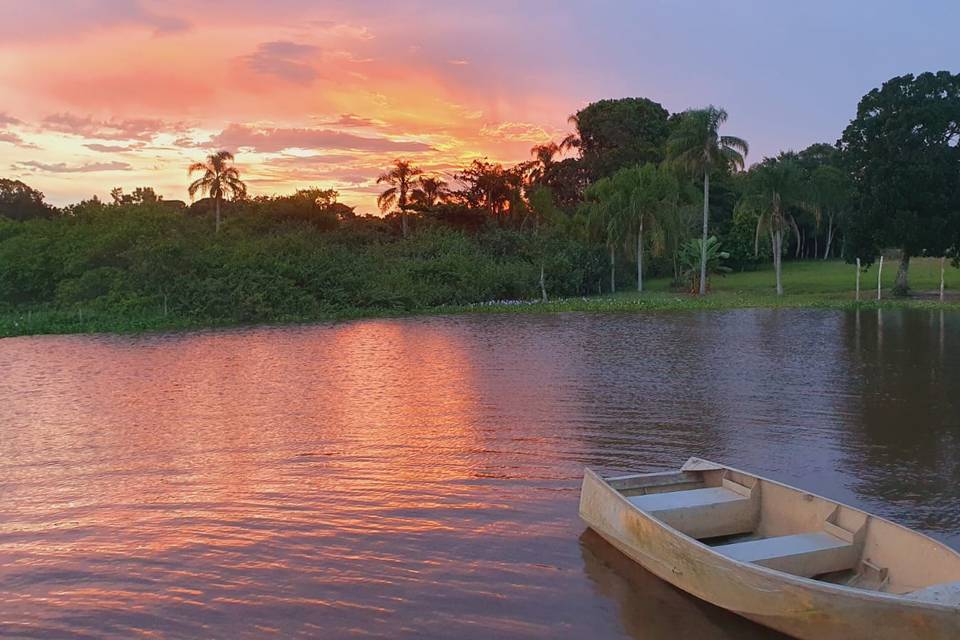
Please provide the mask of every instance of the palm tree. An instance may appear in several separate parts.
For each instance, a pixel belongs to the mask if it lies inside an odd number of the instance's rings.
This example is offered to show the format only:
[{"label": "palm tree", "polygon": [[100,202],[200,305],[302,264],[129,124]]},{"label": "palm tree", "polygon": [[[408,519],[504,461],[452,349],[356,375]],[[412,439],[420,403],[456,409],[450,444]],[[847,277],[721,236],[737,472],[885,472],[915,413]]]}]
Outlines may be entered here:
[{"label": "palm tree", "polygon": [[730,168],[737,170],[744,168],[744,158],[748,152],[748,145],[746,141],[734,136],[719,136],[719,128],[729,117],[724,109],[712,106],[702,109],[685,111],[667,144],[668,155],[674,164],[695,175],[702,174],[704,179],[703,196],[703,232],[700,289],[700,295],[706,294],[706,254],[708,241],[710,175],[714,170]]},{"label": "palm tree", "polygon": [[779,158],[767,159],[759,165],[751,169],[748,185],[748,193],[738,206],[752,208],[757,214],[757,225],[755,237],[755,256],[758,252],[760,235],[765,229],[770,239],[776,279],[777,296],[783,296],[782,275],[783,236],[792,228],[799,243],[800,234],[798,224],[788,208],[804,204],[800,198],[803,186],[801,173],[792,156],[782,154]]},{"label": "palm tree", "polygon": [[562,152],[561,146],[552,141],[535,145],[531,148],[531,154],[535,159],[535,163],[534,168],[531,172],[531,180],[536,181],[543,180],[550,168],[554,163],[554,158]]},{"label": "palm tree", "polygon": [[627,220],[628,204],[628,193],[618,187],[611,176],[596,181],[589,186],[585,193],[588,204],[588,220],[593,234],[602,237],[609,251],[610,261],[610,281],[611,293],[615,293],[616,283],[615,263],[617,246],[621,244],[629,228]]},{"label": "palm tree", "polygon": [[568,123],[574,126],[576,132],[569,133],[561,142],[558,146],[560,151],[566,151],[575,149],[579,149],[582,143],[579,133],[579,118],[577,114],[573,114],[568,117]]},{"label": "palm tree", "polygon": [[413,166],[409,161],[397,159],[390,170],[378,177],[377,184],[385,183],[391,186],[378,196],[377,202],[382,212],[387,213],[395,204],[400,213],[402,236],[407,237],[407,228],[406,213],[414,187],[413,179],[423,173],[422,169]]},{"label": "palm tree", "polygon": [[418,180],[418,183],[411,195],[412,199],[416,201],[420,206],[426,207],[430,207],[444,201],[447,197],[449,192],[447,182],[438,176],[429,176],[421,175]]},{"label": "palm tree", "polygon": [[[661,255],[666,247],[668,234],[674,231],[679,193],[679,186],[675,177],[665,168],[659,168],[651,163],[640,167],[622,170],[618,174],[625,171],[626,186],[629,190],[627,217],[629,229],[636,237],[637,271],[637,291],[643,293],[643,260],[645,244],[645,233],[650,232],[651,246],[654,255]],[[613,179],[617,180],[617,173]]]},{"label": "palm tree", "polygon": [[189,195],[193,198],[197,192],[207,194],[215,200],[216,223],[215,229],[218,234],[221,226],[221,202],[225,194],[237,198],[243,198],[246,194],[246,186],[240,179],[238,169],[231,164],[235,157],[228,151],[222,150],[208,156],[205,162],[198,162],[191,164],[188,170],[188,177],[197,172],[203,172],[202,176],[190,184],[188,188]]},{"label": "palm tree", "polygon": [[807,182],[807,197],[813,210],[815,220],[818,228],[825,214],[827,221],[827,232],[826,245],[823,256],[824,261],[829,258],[834,237],[836,217],[842,215],[845,207],[849,204],[851,197],[851,188],[849,175],[836,167],[828,165],[822,165],[813,170]]}]

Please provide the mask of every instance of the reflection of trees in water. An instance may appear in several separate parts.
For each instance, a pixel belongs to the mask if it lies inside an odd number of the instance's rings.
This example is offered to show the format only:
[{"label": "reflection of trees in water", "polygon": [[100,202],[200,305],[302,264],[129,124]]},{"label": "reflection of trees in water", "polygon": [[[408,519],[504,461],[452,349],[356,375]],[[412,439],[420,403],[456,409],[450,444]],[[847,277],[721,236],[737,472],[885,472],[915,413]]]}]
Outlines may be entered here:
[{"label": "reflection of trees in water", "polygon": [[692,639],[701,640],[724,639],[779,639],[785,637],[682,592],[643,569],[591,530],[587,530],[580,536],[580,546],[586,575],[600,593],[616,602],[623,627],[628,637],[645,640],[663,640]]},{"label": "reflection of trees in water", "polygon": [[955,531],[960,522],[960,315],[935,311],[887,310],[850,313],[845,324],[845,341],[851,357],[851,383],[855,394],[851,400],[852,424],[845,434],[846,454],[855,460],[849,465],[857,470],[855,491],[882,505],[900,505],[904,508],[889,507],[885,512],[905,523],[921,527],[932,533]]}]

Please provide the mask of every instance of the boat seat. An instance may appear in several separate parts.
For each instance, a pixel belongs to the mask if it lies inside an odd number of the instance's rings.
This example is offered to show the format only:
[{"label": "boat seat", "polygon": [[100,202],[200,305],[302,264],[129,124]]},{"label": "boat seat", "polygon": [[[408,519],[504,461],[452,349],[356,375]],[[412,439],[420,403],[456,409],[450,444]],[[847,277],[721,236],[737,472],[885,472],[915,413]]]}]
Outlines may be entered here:
[{"label": "boat seat", "polygon": [[859,552],[856,545],[825,532],[808,533],[789,535],[716,546],[714,550],[730,558],[743,562],[749,562],[802,577],[812,577],[820,574],[851,569],[855,567],[859,559]]},{"label": "boat seat", "polygon": [[960,604],[960,582],[952,582],[932,586],[904,594],[903,597],[908,599],[956,606]]},{"label": "boat seat", "polygon": [[640,509],[668,525],[693,538],[704,538],[724,536],[751,532],[755,527],[757,510],[750,497],[723,487],[706,488],[680,491],[675,491],[627,497],[629,501]]}]

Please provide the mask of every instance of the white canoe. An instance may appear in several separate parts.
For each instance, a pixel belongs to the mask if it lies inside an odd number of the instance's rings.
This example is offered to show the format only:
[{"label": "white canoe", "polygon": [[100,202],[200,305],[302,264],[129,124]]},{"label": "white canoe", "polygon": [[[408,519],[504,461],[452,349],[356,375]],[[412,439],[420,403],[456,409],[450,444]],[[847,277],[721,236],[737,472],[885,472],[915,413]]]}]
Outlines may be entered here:
[{"label": "white canoe", "polygon": [[960,639],[960,554],[933,539],[857,509],[764,478],[693,457],[679,471],[603,478],[587,468],[581,491],[580,516],[592,529],[644,568],[690,594],[766,626],[804,640],[955,640]]}]

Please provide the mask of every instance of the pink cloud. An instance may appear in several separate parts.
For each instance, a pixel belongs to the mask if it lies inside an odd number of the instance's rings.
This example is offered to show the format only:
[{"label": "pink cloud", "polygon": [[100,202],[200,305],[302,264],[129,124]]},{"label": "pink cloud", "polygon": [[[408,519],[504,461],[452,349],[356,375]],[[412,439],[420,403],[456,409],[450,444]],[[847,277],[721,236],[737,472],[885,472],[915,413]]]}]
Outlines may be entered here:
[{"label": "pink cloud", "polygon": [[91,143],[89,144],[84,144],[85,147],[94,151],[106,153],[131,151],[135,148],[134,146],[120,145],[107,145],[96,143]]},{"label": "pink cloud", "polygon": [[128,171],[132,169],[131,165],[127,163],[114,161],[115,162],[89,163],[72,166],[62,162],[49,164],[36,161],[25,161],[14,164],[13,168],[27,168],[52,173],[82,173],[108,171]]},{"label": "pink cloud", "polygon": [[126,119],[96,120],[88,116],[79,116],[68,113],[60,113],[45,117],[41,124],[46,130],[89,138],[95,138],[111,140],[129,140],[150,141],[159,133],[182,130],[182,125],[174,123],[167,123],[158,119],[146,119],[142,118]]},{"label": "pink cloud", "polygon": [[16,145],[21,146],[25,144],[21,137],[14,133],[5,131],[0,131],[0,142],[13,144]]}]

